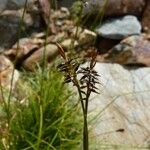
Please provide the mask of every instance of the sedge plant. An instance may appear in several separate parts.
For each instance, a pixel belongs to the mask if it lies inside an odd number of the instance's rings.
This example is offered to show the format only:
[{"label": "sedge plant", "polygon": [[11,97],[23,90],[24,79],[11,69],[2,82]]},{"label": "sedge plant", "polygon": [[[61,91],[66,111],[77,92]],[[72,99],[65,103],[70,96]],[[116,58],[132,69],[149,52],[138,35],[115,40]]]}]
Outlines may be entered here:
[{"label": "sedge plant", "polygon": [[[88,109],[89,99],[92,92],[97,93],[98,87],[97,89],[96,84],[99,84],[98,77],[99,77],[98,73],[94,70],[94,67],[96,63],[96,54],[93,56],[89,66],[87,67],[80,67],[79,69],[80,64],[75,59],[71,59],[67,57],[63,49],[60,44],[56,43],[57,47],[58,46],[60,54],[62,57],[64,61],[64,62],[58,65],[58,69],[62,72],[64,73],[64,81],[65,83],[69,83],[72,82],[73,84],[77,89],[79,97],[79,100],[81,104],[83,115],[83,150],[89,150],[89,143],[88,124],[88,119],[87,117],[88,113]],[[78,79],[78,75],[80,76]]]},{"label": "sedge plant", "polygon": [[[29,73],[25,75],[26,77],[24,82],[28,84],[27,88],[22,91],[22,93],[27,93],[27,95],[23,96],[23,100],[18,99],[16,98],[14,104],[11,103],[13,94],[13,86],[14,74],[15,68],[12,73],[11,84],[11,88],[8,92],[8,98],[5,98],[3,90],[0,83],[0,88],[2,96],[2,110],[5,114],[3,118],[1,118],[0,127],[0,150],[53,150],[72,149],[77,149],[78,144],[79,140],[78,136],[80,132],[80,119],[76,113],[77,109],[68,102],[70,99],[70,93],[64,86],[61,81],[61,76],[52,69],[49,70],[45,69],[45,49],[43,55],[43,67],[40,71],[36,71],[36,74],[29,75]],[[18,40],[20,36],[23,20],[26,9],[27,1],[29,0],[26,0],[22,18],[21,17],[18,33]],[[19,51],[19,39],[17,45],[17,54]],[[23,82],[19,90],[25,86],[25,85]],[[46,39],[48,35],[48,27],[46,33]],[[14,60],[14,67],[18,61]],[[47,43],[45,39],[45,45]],[[66,90],[61,90],[64,88]]]},{"label": "sedge plant", "polygon": [[[11,119],[9,127],[9,131],[6,125],[7,121],[7,116],[2,118],[1,117],[0,130],[0,150],[65,150],[69,149],[74,150],[78,149],[81,137],[80,136],[81,128],[80,121],[81,119],[77,113],[79,112],[78,108],[73,105],[70,100],[73,95],[71,91],[63,84],[63,78],[57,70],[50,68],[46,69],[44,75],[41,69],[37,70],[36,73],[26,73],[22,74],[22,82],[18,85],[20,90],[22,94],[25,94],[21,100],[18,99],[12,104],[10,106]],[[41,92],[41,73],[43,76],[43,89]]]}]

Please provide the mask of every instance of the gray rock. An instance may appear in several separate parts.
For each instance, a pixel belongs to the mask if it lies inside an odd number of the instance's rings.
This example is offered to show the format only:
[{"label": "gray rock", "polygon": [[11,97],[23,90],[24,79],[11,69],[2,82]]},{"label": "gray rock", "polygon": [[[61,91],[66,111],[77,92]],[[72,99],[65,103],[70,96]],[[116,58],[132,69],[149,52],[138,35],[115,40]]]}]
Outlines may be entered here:
[{"label": "gray rock", "polygon": [[25,6],[26,0],[8,0],[7,7],[6,9],[17,9]]},{"label": "gray rock", "polygon": [[135,16],[128,15],[128,16],[121,17],[117,18],[109,19],[104,22],[96,28],[96,31],[100,36],[111,39],[122,39],[128,36],[133,35],[140,34],[141,32],[141,25],[140,23]]},{"label": "gray rock", "polygon": [[0,48],[9,48],[19,39],[17,38],[21,38],[26,35],[29,35],[30,33],[35,31],[35,29],[39,29],[41,27],[40,20],[40,15],[35,12],[31,7],[31,10],[29,12],[25,12],[23,19],[22,20],[23,11],[24,11],[23,9],[15,10],[7,10],[3,11],[0,15],[0,32],[1,36],[0,41]]},{"label": "gray rock", "polygon": [[15,42],[16,42],[16,41],[18,37],[17,37],[19,26],[20,18],[16,16],[10,15],[6,15],[8,16],[0,16],[0,32],[1,36],[0,41],[0,47],[4,47],[6,48],[10,46]]},{"label": "gray rock", "polygon": [[[21,38],[23,32],[19,35],[18,36],[19,30],[24,31],[25,31],[27,27],[32,26],[34,23],[32,16],[28,13],[25,13],[21,29],[20,27],[20,23],[23,13],[23,8],[21,7],[24,7],[26,0],[0,0],[0,32],[1,36],[0,41],[0,49],[7,48],[8,48],[14,44],[20,35]],[[28,5],[35,0],[27,0],[27,3]],[[18,9],[20,10],[15,10]]]},{"label": "gray rock", "polygon": [[6,8],[7,2],[9,0],[0,0],[0,13]]},{"label": "gray rock", "polygon": [[[0,0],[0,14],[3,10],[7,10],[14,9],[12,10],[18,9],[24,7],[24,6],[26,2],[26,0]],[[28,5],[34,2],[34,0],[27,0],[27,3]]]},{"label": "gray rock", "polygon": [[27,1],[28,4],[34,1],[35,0],[8,0],[8,3],[12,3],[19,7],[23,7]]},{"label": "gray rock", "polygon": [[[102,148],[103,149],[111,149],[113,150],[112,145],[122,145],[124,150],[125,145],[140,146],[146,146],[150,141],[149,134],[150,128],[149,123],[150,125],[150,97],[150,68],[146,67],[134,69],[129,70],[120,65],[116,64],[96,63],[95,69],[98,73],[100,75],[99,80],[101,84],[97,86],[99,89],[100,94],[93,94],[89,103],[89,120],[93,119],[89,127],[91,132],[90,137],[93,141],[95,147],[90,149],[101,149],[101,147],[102,146],[109,146],[106,148]],[[128,149],[132,149],[130,146]]]}]

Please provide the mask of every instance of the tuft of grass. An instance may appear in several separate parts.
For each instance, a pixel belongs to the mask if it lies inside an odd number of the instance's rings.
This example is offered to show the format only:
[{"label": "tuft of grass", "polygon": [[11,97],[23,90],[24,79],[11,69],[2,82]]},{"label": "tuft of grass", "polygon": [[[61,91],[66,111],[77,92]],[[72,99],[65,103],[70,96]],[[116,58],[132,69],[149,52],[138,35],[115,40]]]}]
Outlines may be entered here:
[{"label": "tuft of grass", "polygon": [[7,127],[7,122],[5,116],[3,119],[3,123],[1,123],[0,130],[1,134],[0,139],[0,149],[8,150],[60,150],[79,149],[77,148],[80,144],[80,136],[81,128],[80,117],[78,108],[74,106],[71,100],[73,94],[66,87],[63,83],[63,79],[61,75],[53,69],[49,70],[47,69],[43,72],[39,69],[36,73],[24,74],[24,81],[21,85],[20,89],[24,92],[25,98],[21,100],[17,100],[11,107],[10,111],[9,130]]}]

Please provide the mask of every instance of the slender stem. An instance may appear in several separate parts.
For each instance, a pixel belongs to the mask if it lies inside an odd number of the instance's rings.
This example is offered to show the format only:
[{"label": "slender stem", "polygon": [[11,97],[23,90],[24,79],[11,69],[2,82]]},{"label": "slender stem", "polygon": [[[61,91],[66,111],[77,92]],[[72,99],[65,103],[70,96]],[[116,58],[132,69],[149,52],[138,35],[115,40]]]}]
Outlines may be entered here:
[{"label": "slender stem", "polygon": [[89,150],[89,143],[88,130],[87,116],[86,112],[85,114],[84,112],[84,125],[83,129],[84,127],[83,132],[83,150]]},{"label": "slender stem", "polygon": [[83,150],[89,150],[89,140],[88,125],[87,117],[88,113],[88,104],[89,98],[91,93],[89,89],[89,85],[87,85],[87,92],[85,101],[85,105],[84,118],[84,128],[83,135],[84,139],[83,140]]},{"label": "slender stem", "polygon": [[78,82],[76,76],[74,79],[74,83],[76,86],[78,90],[80,100],[82,108],[83,114],[83,122],[84,120],[83,129],[83,150],[89,150],[89,144],[88,129],[87,117],[88,105],[88,99],[90,94],[89,90],[87,90],[87,94],[86,98],[85,103],[84,103],[81,91],[80,86]]},{"label": "slender stem", "polygon": [[83,133],[84,131],[83,135],[84,137],[83,150],[89,150],[89,139],[88,126],[88,122],[87,118],[88,112],[88,105],[89,99],[91,92],[90,88],[91,76],[89,76],[88,80],[89,80],[87,84],[87,89],[85,103],[84,119],[84,129]]},{"label": "slender stem", "polygon": [[79,96],[79,100],[80,100],[83,113],[84,115],[85,109],[85,108],[83,100],[82,94],[79,83],[78,82],[77,77],[75,75],[73,81],[74,84],[77,88]]}]

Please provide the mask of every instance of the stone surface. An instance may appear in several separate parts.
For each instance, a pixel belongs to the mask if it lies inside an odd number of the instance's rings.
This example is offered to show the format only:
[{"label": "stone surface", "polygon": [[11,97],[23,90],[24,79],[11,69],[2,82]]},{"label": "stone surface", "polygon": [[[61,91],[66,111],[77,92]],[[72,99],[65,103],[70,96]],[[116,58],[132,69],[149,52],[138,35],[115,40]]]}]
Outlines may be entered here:
[{"label": "stone surface", "polygon": [[7,2],[9,0],[0,0],[0,13],[6,8]]},{"label": "stone surface", "polygon": [[[17,93],[16,92],[16,88],[18,85],[20,74],[14,67],[12,63],[8,58],[1,54],[0,57],[0,89],[1,87],[0,94],[0,120],[1,120],[0,122],[2,122],[2,118],[5,117],[6,117],[6,112],[4,110],[4,102],[5,100],[5,105],[7,104],[8,106],[8,101],[9,95],[10,97],[10,101],[9,103],[11,104],[15,101],[16,101],[15,95],[19,94]],[[8,94],[10,94],[10,89],[11,91],[11,95]]]},{"label": "stone surface", "polygon": [[[13,10],[21,8],[25,6],[25,4],[26,0],[0,0],[0,13],[4,10],[8,10],[12,9]],[[27,3],[27,5],[32,5],[30,4],[34,2],[34,0],[28,0]]]},{"label": "stone surface", "polygon": [[[0,55],[0,83],[2,87],[3,88],[9,90],[11,87],[11,83],[13,71],[14,70],[13,80],[12,87],[12,89],[14,89],[17,81],[18,81],[19,77],[19,73],[16,69],[15,71],[14,68],[14,67],[10,60],[3,55]],[[2,94],[0,89],[0,95]]]},{"label": "stone surface", "polygon": [[[6,9],[18,9],[24,7],[26,3],[26,0],[8,0]],[[33,1],[35,0],[27,0],[27,5],[31,5],[31,3],[35,2]]]},{"label": "stone surface", "polygon": [[96,40],[96,36],[97,37],[95,33],[89,30],[85,29],[80,33],[79,33],[78,37],[79,37],[78,41],[79,39],[79,44],[82,45],[93,45]]},{"label": "stone surface", "polygon": [[[27,36],[36,29],[40,30],[41,28],[41,17],[36,5],[32,3],[35,1],[33,0],[27,0],[27,5],[25,13],[24,12],[24,7],[26,0],[0,0],[0,31],[1,35],[0,42],[0,49],[9,48],[16,42],[18,38],[21,38],[26,35]],[[22,19],[22,17],[24,13],[24,17]],[[21,22],[22,20],[22,24]],[[20,26],[21,24],[21,28]],[[21,35],[18,35],[19,34]]]},{"label": "stone surface", "polygon": [[118,64],[114,64],[96,63],[95,69],[98,73],[100,75],[99,80],[101,84],[97,86],[99,89],[100,94],[92,94],[89,104],[89,121],[91,118],[90,132],[90,137],[94,142],[94,149],[100,149],[101,145],[102,147],[106,145],[107,149],[113,149],[114,144],[114,150],[116,150],[115,144],[118,148],[122,146],[121,150],[125,148],[125,145],[129,147],[126,149],[133,149],[129,146],[136,146],[134,147],[142,146],[144,150],[144,145],[148,145],[150,141],[149,135],[150,128],[149,123],[150,125],[150,113],[149,111],[150,107],[150,103],[149,99],[150,95],[150,68],[147,67],[143,68],[129,68],[129,70]]},{"label": "stone surface", "polygon": [[75,46],[79,46],[79,45],[78,41],[75,40],[74,42],[71,38],[69,39],[65,39],[62,43],[61,41],[61,45],[64,49],[68,49],[72,46],[77,47]]},{"label": "stone surface", "polygon": [[141,32],[141,25],[140,23],[135,16],[128,15],[128,16],[121,17],[117,18],[109,19],[105,21],[97,27],[96,26],[96,31],[100,36],[111,39],[122,39],[130,35],[140,34]]},{"label": "stone surface", "polygon": [[148,33],[150,34],[150,0],[147,0],[147,2],[146,7],[143,14],[142,21],[143,30]]},{"label": "stone surface", "polygon": [[[65,39],[65,40],[61,42],[61,46],[62,44],[63,48],[68,49],[74,44],[74,48],[75,47],[86,45],[86,46],[93,45],[96,39],[96,34],[93,32],[89,30],[80,28],[76,29],[78,28],[74,28],[73,30],[72,28],[72,36],[71,34],[72,40],[71,38],[67,39]],[[74,38],[75,37],[77,36],[76,40],[77,39],[76,41]]]},{"label": "stone surface", "polygon": [[10,14],[8,15],[0,16],[0,31],[1,35],[0,42],[0,47],[5,47],[9,46],[8,47],[14,43],[17,38],[17,34],[19,26],[19,22],[20,20],[18,16],[14,17],[14,16]]},{"label": "stone surface", "polygon": [[28,70],[34,71],[37,66],[38,63],[40,65],[42,62],[45,54],[46,63],[47,61],[50,62],[58,55],[58,47],[56,45],[52,44],[48,44],[48,45],[45,46],[47,47],[42,47],[38,50],[34,52],[31,56],[26,59],[25,60],[22,65],[23,67],[24,68]]},{"label": "stone surface", "polygon": [[143,35],[145,34],[138,36],[132,36],[127,38],[120,42],[121,43],[117,45],[111,49],[107,57],[106,58],[107,61],[110,62],[124,64],[142,64],[148,66],[150,66],[150,37],[147,35]]},{"label": "stone surface", "polygon": [[49,17],[50,13],[51,9],[50,11],[51,7],[49,0],[39,0],[39,4],[43,12],[46,16],[47,17]]},{"label": "stone surface", "polygon": [[[36,33],[33,37],[29,38],[23,38],[18,41],[12,48],[5,51],[4,50],[4,54],[12,61],[15,61],[16,67],[19,68],[21,67],[23,61],[27,58],[31,56],[33,52],[34,53],[37,49],[39,49],[40,46],[44,44],[44,40],[40,38],[42,37],[40,36],[43,36],[43,34],[41,33],[37,34]],[[37,37],[38,35],[39,37]]]},{"label": "stone surface", "polygon": [[[22,21],[22,26],[20,29],[20,23],[23,13],[23,9],[21,9],[17,11],[15,10],[7,10],[2,12],[4,13],[0,14],[0,31],[1,35],[0,42],[0,48],[10,48],[17,40],[17,39],[22,37],[26,34],[27,35],[34,31],[34,30],[38,28],[39,29],[41,28],[40,21],[40,19],[39,14],[33,14],[35,13],[34,10],[29,13],[28,12],[24,14],[24,17]],[[20,34],[20,35],[17,34],[21,33]]]},{"label": "stone surface", "polygon": [[83,10],[83,14],[86,15],[93,15],[96,19],[96,15],[97,17],[99,13],[104,12],[104,16],[116,16],[125,15],[127,14],[140,16],[144,7],[145,3],[145,0],[107,0],[109,1],[103,0],[87,0],[87,1],[84,6]]}]

